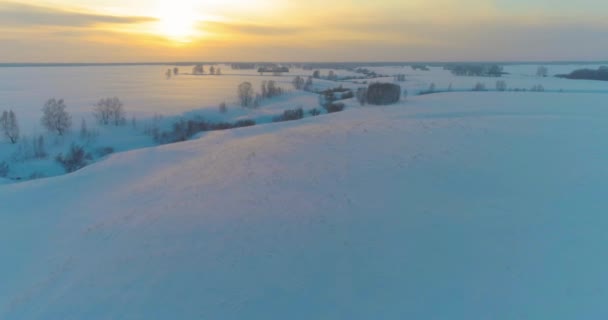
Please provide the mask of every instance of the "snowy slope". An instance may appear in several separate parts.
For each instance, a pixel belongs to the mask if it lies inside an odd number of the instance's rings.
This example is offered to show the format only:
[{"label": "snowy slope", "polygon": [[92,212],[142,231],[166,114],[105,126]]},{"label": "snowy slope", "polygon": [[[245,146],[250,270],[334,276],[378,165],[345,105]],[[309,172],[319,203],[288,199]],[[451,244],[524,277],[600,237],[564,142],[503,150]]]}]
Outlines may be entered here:
[{"label": "snowy slope", "polygon": [[340,113],[291,122],[209,133],[196,140],[112,155],[109,159],[67,176],[0,186],[0,275],[0,319],[598,319],[608,317],[608,257],[605,252],[608,201],[604,195],[608,187],[608,113],[601,95],[538,93],[453,93],[417,97],[399,106],[354,108]]}]

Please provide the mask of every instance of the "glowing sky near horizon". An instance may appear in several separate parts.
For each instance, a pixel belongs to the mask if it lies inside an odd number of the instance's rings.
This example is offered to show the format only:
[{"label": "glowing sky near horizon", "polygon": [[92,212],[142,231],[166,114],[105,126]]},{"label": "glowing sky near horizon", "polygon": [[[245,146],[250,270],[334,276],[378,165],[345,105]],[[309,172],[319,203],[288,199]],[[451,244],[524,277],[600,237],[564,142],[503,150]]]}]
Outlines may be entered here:
[{"label": "glowing sky near horizon", "polygon": [[310,0],[304,1],[274,0],[58,0],[13,1],[0,0],[0,62],[97,62],[202,60],[211,61],[322,61],[507,60],[608,60],[608,3],[604,0],[579,0],[575,2],[562,0],[378,0],[374,1],[352,0]]}]

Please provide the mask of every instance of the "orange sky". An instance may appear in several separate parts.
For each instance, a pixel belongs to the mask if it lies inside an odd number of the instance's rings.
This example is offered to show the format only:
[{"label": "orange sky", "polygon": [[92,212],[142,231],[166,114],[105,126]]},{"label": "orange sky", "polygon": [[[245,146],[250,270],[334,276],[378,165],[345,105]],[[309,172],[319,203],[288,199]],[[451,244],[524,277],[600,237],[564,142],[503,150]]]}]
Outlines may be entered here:
[{"label": "orange sky", "polygon": [[499,60],[608,60],[608,5],[598,0],[580,0],[570,6],[544,0],[525,1],[521,0],[434,0],[319,1],[256,0],[43,0],[15,2],[0,0],[0,39],[4,44],[0,49],[0,62],[116,62],[193,60],[202,61],[342,61]]}]

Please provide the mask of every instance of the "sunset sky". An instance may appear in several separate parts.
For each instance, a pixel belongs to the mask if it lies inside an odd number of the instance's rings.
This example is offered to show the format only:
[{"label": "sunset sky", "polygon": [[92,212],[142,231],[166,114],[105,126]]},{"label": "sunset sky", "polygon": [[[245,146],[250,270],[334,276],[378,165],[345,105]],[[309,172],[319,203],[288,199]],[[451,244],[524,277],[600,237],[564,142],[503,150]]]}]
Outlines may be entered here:
[{"label": "sunset sky", "polygon": [[608,0],[410,0],[331,0],[102,0],[56,0],[0,1],[0,62],[124,62],[149,61],[377,61],[550,60],[608,60]]}]

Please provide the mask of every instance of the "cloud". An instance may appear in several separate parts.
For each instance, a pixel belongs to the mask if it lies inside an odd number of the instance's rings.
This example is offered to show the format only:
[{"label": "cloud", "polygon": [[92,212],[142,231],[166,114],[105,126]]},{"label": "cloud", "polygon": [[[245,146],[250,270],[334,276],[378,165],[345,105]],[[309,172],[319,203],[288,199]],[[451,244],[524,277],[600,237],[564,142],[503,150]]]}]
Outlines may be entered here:
[{"label": "cloud", "polygon": [[302,27],[290,26],[272,26],[268,25],[244,23],[226,22],[209,21],[201,23],[201,29],[207,32],[222,34],[227,33],[249,35],[269,36],[284,35],[290,35],[302,32],[307,29]]},{"label": "cloud", "polygon": [[0,27],[20,27],[43,26],[83,27],[91,26],[104,23],[109,24],[133,24],[157,21],[157,19],[151,17],[129,16],[117,16],[68,11],[49,7],[36,6],[9,2],[10,3],[0,3]]}]

